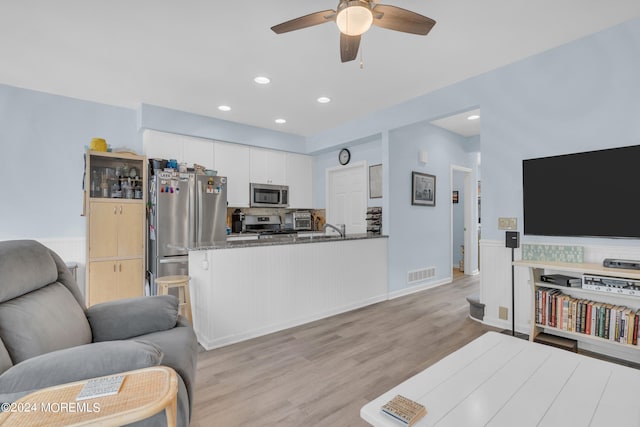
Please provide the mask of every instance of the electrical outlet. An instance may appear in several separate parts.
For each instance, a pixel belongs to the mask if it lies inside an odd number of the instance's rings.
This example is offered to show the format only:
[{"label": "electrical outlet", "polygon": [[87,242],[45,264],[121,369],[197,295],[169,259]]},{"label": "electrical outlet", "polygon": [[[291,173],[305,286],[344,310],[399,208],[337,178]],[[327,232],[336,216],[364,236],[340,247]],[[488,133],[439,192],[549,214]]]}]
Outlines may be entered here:
[{"label": "electrical outlet", "polygon": [[499,319],[506,320],[508,320],[508,309],[507,307],[499,306]]},{"label": "electrical outlet", "polygon": [[517,218],[507,217],[502,217],[498,218],[498,229],[501,230],[516,230],[517,228]]}]

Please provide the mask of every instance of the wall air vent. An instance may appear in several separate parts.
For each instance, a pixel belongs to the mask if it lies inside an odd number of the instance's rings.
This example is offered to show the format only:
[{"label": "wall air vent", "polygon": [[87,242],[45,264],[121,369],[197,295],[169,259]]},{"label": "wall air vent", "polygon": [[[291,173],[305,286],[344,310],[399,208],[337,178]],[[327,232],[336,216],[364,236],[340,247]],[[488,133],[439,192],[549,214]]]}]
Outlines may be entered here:
[{"label": "wall air vent", "polygon": [[420,269],[417,270],[409,271],[407,275],[407,283],[410,284],[421,282],[434,277],[435,275],[435,267],[428,267]]}]

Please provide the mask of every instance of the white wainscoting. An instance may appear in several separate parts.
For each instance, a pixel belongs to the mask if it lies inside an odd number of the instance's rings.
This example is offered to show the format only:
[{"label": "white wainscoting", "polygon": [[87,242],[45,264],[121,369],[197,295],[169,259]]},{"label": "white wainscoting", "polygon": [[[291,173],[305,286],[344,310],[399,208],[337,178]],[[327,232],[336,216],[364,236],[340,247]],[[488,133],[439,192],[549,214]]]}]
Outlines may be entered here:
[{"label": "white wainscoting", "polygon": [[[504,241],[498,241],[480,240],[480,247],[480,301],[485,304],[485,309],[483,322],[492,326],[511,330],[512,323],[511,292],[511,249],[505,247]],[[530,329],[530,300],[528,286],[529,273],[516,268],[515,275],[516,305],[515,309],[516,317],[516,330],[528,334]],[[507,320],[499,319],[499,310],[500,306],[508,308],[509,315]],[[520,259],[520,249],[515,249],[515,259]]]},{"label": "white wainscoting", "polygon": [[198,251],[190,251],[189,256],[191,302],[195,329],[199,341],[204,348],[211,349],[270,333],[382,301],[387,300],[387,238],[372,239]]},{"label": "white wainscoting", "polygon": [[[500,328],[511,329],[511,249],[505,247],[504,241],[486,240],[481,240],[480,270],[481,274],[480,297],[481,302],[485,304],[485,310],[483,323]],[[529,334],[531,327],[531,314],[532,306],[530,280],[530,273],[528,268],[516,267],[515,272],[516,331]],[[615,258],[640,260],[640,247],[629,247],[584,245],[584,262],[602,263],[605,258]],[[627,359],[639,355],[636,349],[612,348],[606,344],[602,345],[589,341],[580,341],[580,348],[616,357]],[[499,319],[499,306],[509,307],[509,315],[508,320]],[[521,259],[521,249],[515,249],[515,260]],[[552,244],[537,242],[535,244]]]}]

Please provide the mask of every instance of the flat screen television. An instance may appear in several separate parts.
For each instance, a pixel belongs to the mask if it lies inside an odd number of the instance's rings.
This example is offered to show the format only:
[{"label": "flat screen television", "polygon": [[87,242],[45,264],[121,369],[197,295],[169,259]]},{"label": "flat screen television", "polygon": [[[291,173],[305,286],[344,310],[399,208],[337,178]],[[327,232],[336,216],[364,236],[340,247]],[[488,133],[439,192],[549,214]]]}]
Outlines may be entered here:
[{"label": "flat screen television", "polygon": [[523,160],[523,173],[524,235],[601,237],[614,238],[640,238],[640,149],[639,145],[548,157]]}]

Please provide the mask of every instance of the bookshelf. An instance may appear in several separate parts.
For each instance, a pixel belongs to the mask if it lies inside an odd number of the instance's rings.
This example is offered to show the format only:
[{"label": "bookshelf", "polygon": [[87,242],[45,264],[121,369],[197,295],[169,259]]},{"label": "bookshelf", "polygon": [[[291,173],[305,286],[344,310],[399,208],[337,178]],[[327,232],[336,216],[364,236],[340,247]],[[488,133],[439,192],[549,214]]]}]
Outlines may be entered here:
[{"label": "bookshelf", "polygon": [[[615,324],[630,325],[633,334],[633,324],[628,323],[630,318],[634,322],[636,313],[640,314],[640,296],[598,291],[576,287],[568,287],[541,281],[541,276],[545,274],[565,274],[581,278],[585,274],[610,277],[616,279],[631,279],[640,280],[640,270],[617,269],[607,268],[595,263],[565,263],[559,262],[519,260],[513,262],[513,266],[529,268],[530,275],[531,301],[531,327],[530,340],[533,341],[542,332],[574,339],[580,342],[589,342],[594,344],[610,346],[610,348],[640,350],[640,345],[633,343],[633,335],[629,344],[629,338],[628,326],[622,338],[616,336],[611,324],[607,325],[608,330],[605,338],[603,325],[602,335],[598,334],[598,326],[607,319],[596,320],[594,311],[597,307],[599,315],[601,307],[615,307],[616,314],[619,310],[622,314],[622,323],[618,317]],[[549,302],[560,295],[568,297],[572,301],[579,301],[585,311],[585,315],[577,323],[575,319],[558,319],[558,298],[551,308],[547,307],[546,314],[543,319],[541,311],[545,309],[544,300]],[[543,299],[549,294],[553,295],[548,299]],[[587,314],[593,315],[590,322]],[[559,310],[564,313],[566,306]],[[626,337],[626,342],[619,342]],[[576,313],[580,313],[579,305]],[[550,313],[554,316],[550,321]],[[625,309],[627,316],[625,320]]]}]

